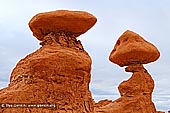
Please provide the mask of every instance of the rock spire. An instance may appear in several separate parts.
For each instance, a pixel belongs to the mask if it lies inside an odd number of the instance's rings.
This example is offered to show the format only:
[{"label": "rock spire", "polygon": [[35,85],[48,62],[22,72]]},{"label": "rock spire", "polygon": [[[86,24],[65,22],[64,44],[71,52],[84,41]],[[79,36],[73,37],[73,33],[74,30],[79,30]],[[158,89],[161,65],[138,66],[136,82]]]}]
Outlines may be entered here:
[{"label": "rock spire", "polygon": [[86,32],[96,23],[97,19],[92,14],[82,11],[77,11],[60,10],[56,11],[41,13],[36,15],[30,20],[29,25],[32,31],[34,36],[41,42],[42,47],[36,51],[30,54],[18,62],[16,66],[13,70],[10,78],[10,82],[9,87],[0,90],[0,103],[21,103],[37,105],[44,103],[45,105],[48,104],[49,106],[40,108],[34,107],[29,107],[9,108],[0,108],[0,113],[93,113],[94,107],[94,102],[92,98],[91,93],[89,90],[89,85],[91,77],[91,66],[92,62],[90,57],[81,44],[80,40],[77,40],[77,37]]},{"label": "rock spire", "polygon": [[143,64],[149,63],[155,61],[159,58],[160,54],[157,48],[152,44],[147,41],[139,35],[131,31],[127,30],[127,31],[123,33],[117,41],[109,57],[110,61],[119,65],[120,66],[127,66],[125,69],[126,72],[131,72],[133,73],[131,77],[127,80],[122,82],[118,87],[121,97],[114,101],[110,102],[107,101],[107,104],[102,104],[104,105],[96,104],[95,108],[95,112],[98,113],[150,113],[157,113],[156,109],[153,102],[152,101],[152,94],[154,87],[154,81],[151,76],[143,66]]}]

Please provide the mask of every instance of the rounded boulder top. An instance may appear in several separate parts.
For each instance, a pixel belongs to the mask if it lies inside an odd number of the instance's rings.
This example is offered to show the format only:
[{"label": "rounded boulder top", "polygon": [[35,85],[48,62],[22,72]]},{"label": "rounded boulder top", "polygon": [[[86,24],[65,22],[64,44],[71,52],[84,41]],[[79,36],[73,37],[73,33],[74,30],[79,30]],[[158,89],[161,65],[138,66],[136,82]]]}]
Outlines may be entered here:
[{"label": "rounded boulder top", "polygon": [[117,41],[109,57],[109,60],[112,62],[117,64],[122,67],[123,66],[127,66],[135,64],[145,64],[156,61],[159,58],[160,54],[158,50],[155,46],[144,39],[139,35],[129,30],[128,30],[124,32]]},{"label": "rounded boulder top", "polygon": [[56,10],[58,11],[54,11],[48,12],[40,13],[36,15],[30,20],[29,25],[30,28],[33,33],[34,36],[39,40],[43,40],[43,37],[47,35],[52,32],[54,33],[58,33],[63,32],[68,35],[72,36],[77,37],[86,32],[92,27],[94,26],[94,25],[97,21],[96,17],[89,13],[84,11],[78,11],[60,10]]}]

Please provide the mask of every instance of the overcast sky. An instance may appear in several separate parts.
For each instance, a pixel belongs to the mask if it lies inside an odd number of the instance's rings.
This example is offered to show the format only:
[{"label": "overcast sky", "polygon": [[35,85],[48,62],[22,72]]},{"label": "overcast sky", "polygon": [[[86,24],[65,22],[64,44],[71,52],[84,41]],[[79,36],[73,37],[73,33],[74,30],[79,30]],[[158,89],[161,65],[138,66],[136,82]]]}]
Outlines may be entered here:
[{"label": "overcast sky", "polygon": [[107,98],[114,100],[119,97],[119,93],[117,87],[122,81],[128,79],[131,75],[131,73],[125,73],[124,69],[112,63],[108,59],[109,55],[116,41],[122,33],[128,29],[133,31],[139,34],[147,40],[157,46],[158,49],[160,50],[161,56],[156,62],[145,65],[145,66],[155,81],[155,87],[153,95],[153,100],[158,110],[166,111],[170,109],[170,67],[170,51],[169,47],[170,43],[170,0],[128,0],[116,0],[118,1],[110,0],[43,0],[39,1],[31,0],[0,0],[0,88],[6,87],[9,83],[9,78],[12,70],[20,59],[33,52],[39,48],[39,41],[34,37],[33,37],[28,25],[29,20],[36,14],[42,12],[57,10],[62,9],[77,10],[81,10],[89,12],[96,16],[98,20],[94,27],[84,34],[79,37],[86,50],[90,55],[93,61],[92,70],[92,78],[90,86],[93,96],[96,101]]}]

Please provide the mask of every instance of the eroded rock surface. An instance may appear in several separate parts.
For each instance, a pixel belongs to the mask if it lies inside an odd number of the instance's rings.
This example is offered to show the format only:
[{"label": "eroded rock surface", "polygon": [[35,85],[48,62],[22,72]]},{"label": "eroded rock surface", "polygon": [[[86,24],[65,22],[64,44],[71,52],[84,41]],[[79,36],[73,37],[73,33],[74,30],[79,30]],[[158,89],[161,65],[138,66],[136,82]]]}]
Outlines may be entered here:
[{"label": "eroded rock surface", "polygon": [[72,37],[77,37],[82,34],[86,32],[96,23],[97,19],[91,14],[84,11],[76,11],[62,10],[58,10],[56,11],[41,13],[40,13],[36,15],[30,20],[29,24],[31,31],[32,29],[33,34],[37,39],[42,40],[44,37],[45,36],[51,32],[56,33],[64,32],[66,35],[70,35]]},{"label": "eroded rock surface", "polygon": [[[154,86],[154,82],[150,75],[149,74],[143,67],[142,64],[139,71],[138,70],[134,65],[137,71],[134,72],[131,78],[126,81],[124,81],[120,84],[118,88],[121,96],[120,98],[114,101],[107,104],[108,105],[101,106],[96,109],[96,113],[134,113],[156,113],[156,110],[154,105],[152,101],[152,94]],[[144,69],[141,69],[142,68]]]},{"label": "eroded rock surface", "polygon": [[154,81],[151,76],[143,66],[143,64],[152,62],[158,59],[160,55],[158,49],[152,44],[146,41],[141,37],[137,34],[133,32],[128,30],[119,38],[112,52],[111,53],[109,58],[111,62],[118,64],[120,66],[127,66],[125,69],[126,72],[131,72],[133,73],[131,77],[127,80],[122,82],[118,87],[121,97],[114,101],[108,102],[106,103],[108,104],[99,104],[97,103],[95,107],[95,113],[158,113],[152,101],[152,94],[154,87]]},{"label": "eroded rock surface", "polygon": [[154,45],[149,42],[145,40],[139,35],[138,34],[133,32],[129,30],[127,30],[127,31],[123,33],[117,41],[109,57],[110,61],[119,65],[120,66],[127,66],[131,64],[135,64],[137,63],[142,64],[146,64],[155,61],[159,58],[160,54],[158,50]]},{"label": "eroded rock surface", "polygon": [[[52,30],[40,35],[42,37],[41,42],[42,47],[36,51],[27,56],[23,59],[18,62],[16,66],[13,70],[10,78],[10,82],[9,87],[0,90],[0,103],[16,103],[35,104],[39,104],[43,103],[45,104],[54,105],[52,107],[42,108],[38,108],[34,107],[30,108],[4,108],[6,107],[0,108],[0,113],[94,113],[94,102],[92,98],[91,93],[89,90],[89,86],[91,75],[91,66],[92,62],[90,57],[83,47],[80,41],[71,35],[64,32],[55,32],[51,28],[55,29],[56,26],[51,24],[49,30]],[[51,17],[47,14],[46,18],[44,13],[41,19],[43,21],[48,17],[48,19],[52,18],[56,15],[52,11],[53,16]],[[69,22],[69,17],[65,11],[62,17],[63,19],[65,14]],[[70,23],[65,21],[64,27],[67,27],[66,23]],[[78,12],[71,12],[71,15],[73,15]],[[41,26],[41,21],[40,23],[35,23],[39,26]],[[78,18],[81,22],[82,17]],[[42,21],[42,26],[45,27],[43,22]],[[47,29],[42,27],[45,31]],[[33,20],[30,21],[34,24]],[[56,18],[59,18],[57,14]],[[33,30],[33,32],[37,32]],[[86,32],[85,30],[82,32]],[[86,17],[85,15],[82,16]]]}]

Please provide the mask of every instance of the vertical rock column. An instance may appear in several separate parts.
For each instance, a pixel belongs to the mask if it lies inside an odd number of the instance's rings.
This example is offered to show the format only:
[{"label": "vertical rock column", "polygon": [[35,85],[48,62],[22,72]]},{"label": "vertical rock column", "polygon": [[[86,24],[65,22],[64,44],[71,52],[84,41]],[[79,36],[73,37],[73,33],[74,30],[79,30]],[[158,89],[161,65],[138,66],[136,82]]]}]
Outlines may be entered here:
[{"label": "vertical rock column", "polygon": [[119,38],[113,50],[110,55],[109,59],[114,63],[118,64],[120,66],[127,66],[125,70],[127,72],[131,72],[133,73],[130,79],[121,83],[118,88],[121,95],[121,98],[115,101],[116,102],[120,104],[120,111],[124,112],[126,113],[127,111],[133,113],[155,113],[156,111],[155,107],[152,101],[152,94],[154,87],[154,82],[151,76],[143,66],[142,64],[144,64],[152,62],[158,59],[160,55],[160,54],[156,47],[152,44],[143,39],[142,37],[137,34],[133,32],[128,30]]},{"label": "vertical rock column", "polygon": [[36,15],[30,20],[29,25],[32,31],[34,36],[41,42],[42,47],[36,51],[27,56],[23,59],[18,62],[11,75],[9,87],[5,88],[0,91],[0,103],[32,103],[39,104],[37,103],[55,104],[55,108],[0,108],[1,113],[40,113],[93,113],[93,105],[94,103],[91,94],[89,90],[89,86],[91,75],[91,64],[92,62],[90,57],[83,47],[80,41],[76,39],[79,36],[87,31],[96,23],[97,19],[92,15],[86,12],[78,11],[59,10],[57,11],[41,13]]},{"label": "vertical rock column", "polygon": [[131,31],[127,30],[127,31],[123,33],[117,41],[109,57],[109,60],[114,63],[117,64],[122,67],[126,65],[125,71],[127,72],[131,72],[133,73],[131,77],[127,80],[122,82],[118,87],[121,97],[114,101],[102,106],[96,108],[96,113],[101,113],[99,112],[106,113],[156,113],[156,110],[154,105],[152,101],[152,94],[154,87],[154,81],[151,76],[143,66],[143,64],[146,64],[155,61],[159,58],[160,54],[157,48],[152,44],[143,39],[142,37],[135,33]]}]

